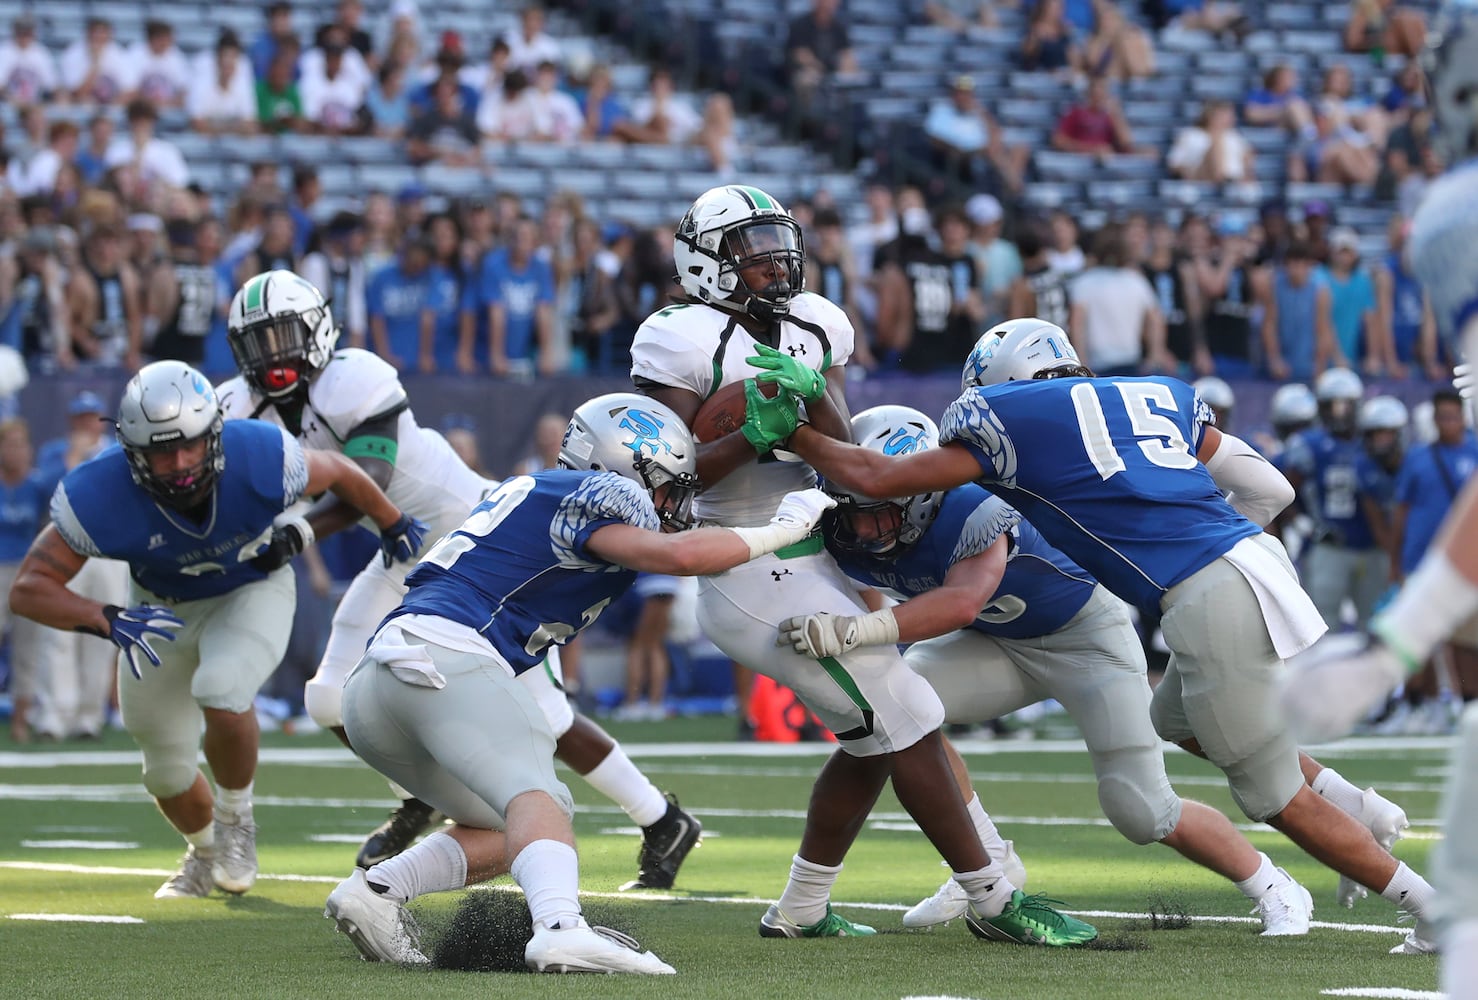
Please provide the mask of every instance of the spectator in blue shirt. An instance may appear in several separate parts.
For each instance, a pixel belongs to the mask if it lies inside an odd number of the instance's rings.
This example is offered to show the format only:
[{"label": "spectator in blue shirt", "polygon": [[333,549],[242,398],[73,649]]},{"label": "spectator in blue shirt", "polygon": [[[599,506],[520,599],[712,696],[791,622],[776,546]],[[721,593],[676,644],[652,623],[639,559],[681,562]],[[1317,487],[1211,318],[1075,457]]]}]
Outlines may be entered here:
[{"label": "spectator in blue shirt", "polygon": [[256,79],[264,79],[279,48],[286,39],[297,40],[292,27],[292,11],[290,3],[278,1],[269,5],[265,12],[267,24],[266,30],[252,41],[248,53]]},{"label": "spectator in blue shirt", "polygon": [[[0,422],[0,586],[8,593],[20,564],[42,524],[50,494],[43,476],[32,467],[33,452],[28,427],[23,419],[10,419]],[[29,711],[37,690],[36,663],[37,653],[36,642],[42,626],[9,613],[8,602],[0,602],[0,631],[10,631],[10,691],[12,698],[11,736],[16,743],[29,742]]]},{"label": "spectator in blue shirt", "polygon": [[1435,536],[1450,507],[1478,466],[1478,441],[1465,425],[1463,401],[1457,392],[1446,388],[1434,393],[1433,402],[1437,438],[1434,442],[1408,451],[1397,477],[1395,490],[1396,508],[1394,527],[1399,564],[1391,569],[1393,578],[1398,583],[1414,570]]},{"label": "spectator in blue shirt", "polygon": [[540,374],[553,374],[552,342],[555,283],[551,264],[535,255],[539,237],[537,222],[523,217],[515,225],[511,244],[488,254],[484,261],[481,279],[482,299],[488,313],[490,368],[495,375],[531,376],[536,368]]},{"label": "spectator in blue shirt", "polygon": [[102,182],[109,169],[104,160],[106,152],[113,141],[115,130],[115,123],[107,113],[98,113],[88,120],[88,144],[77,153],[74,161],[85,185],[96,186]]},{"label": "spectator in blue shirt", "polygon": [[474,355],[474,316],[478,301],[478,281],[462,260],[461,247],[463,236],[462,228],[453,215],[442,212],[428,219],[428,231],[431,248],[429,307],[432,314],[432,345],[429,353],[423,348],[420,369],[426,372],[473,374],[478,370]]},{"label": "spectator in blue shirt", "polygon": [[432,333],[430,251],[428,244],[418,237],[407,237],[395,261],[375,273],[370,279],[367,291],[367,308],[372,349],[394,367],[403,370],[425,355],[423,348],[430,344]]},{"label": "spectator in blue shirt", "polygon": [[1270,279],[1262,287],[1263,322],[1262,338],[1267,374],[1276,381],[1311,381],[1315,373],[1323,368],[1319,361],[1328,357],[1332,335],[1329,326],[1329,288],[1318,277],[1312,252],[1308,245],[1300,242],[1290,245],[1283,262],[1273,267]]},{"label": "spectator in blue shirt", "polygon": [[1333,352],[1331,364],[1379,374],[1382,359],[1388,356],[1385,330],[1378,312],[1374,284],[1368,272],[1360,266],[1359,241],[1355,231],[1347,227],[1336,227],[1329,235],[1330,259],[1319,278],[1329,289],[1329,324],[1333,334]]},{"label": "spectator in blue shirt", "polygon": [[585,121],[581,135],[582,140],[621,138],[617,133],[618,128],[629,122],[629,113],[615,93],[610,68],[604,64],[598,64],[592,68],[585,86],[578,96],[578,102]]},{"label": "spectator in blue shirt", "polygon": [[66,472],[78,464],[92,457],[106,447],[112,437],[108,433],[107,410],[98,394],[85,390],[76,394],[68,405],[68,430],[66,434],[49,440],[41,446],[36,457],[36,468],[46,486],[47,497]]}]

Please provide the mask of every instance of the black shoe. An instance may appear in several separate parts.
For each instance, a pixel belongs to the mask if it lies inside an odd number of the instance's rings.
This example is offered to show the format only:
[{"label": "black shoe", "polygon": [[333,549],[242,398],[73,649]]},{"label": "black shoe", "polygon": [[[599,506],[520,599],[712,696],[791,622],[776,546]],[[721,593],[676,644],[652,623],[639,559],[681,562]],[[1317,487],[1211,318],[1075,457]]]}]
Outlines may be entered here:
[{"label": "black shoe", "polygon": [[431,806],[417,799],[411,798],[402,801],[401,805],[391,812],[388,820],[371,833],[358,853],[355,865],[362,869],[368,869],[405,851],[421,833],[445,818]]},{"label": "black shoe", "polygon": [[672,887],[680,867],[686,857],[698,843],[702,830],[702,823],[679,807],[675,795],[667,793],[668,809],[665,815],[655,823],[643,829],[643,842],[638,854],[638,878],[619,887],[623,891],[637,889],[668,889]]}]

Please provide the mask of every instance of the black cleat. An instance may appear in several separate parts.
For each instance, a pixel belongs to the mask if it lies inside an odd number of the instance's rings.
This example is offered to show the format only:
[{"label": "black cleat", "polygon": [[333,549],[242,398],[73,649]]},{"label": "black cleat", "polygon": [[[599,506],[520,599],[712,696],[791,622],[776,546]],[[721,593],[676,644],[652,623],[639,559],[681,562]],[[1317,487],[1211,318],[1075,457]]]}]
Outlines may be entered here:
[{"label": "black cleat", "polygon": [[668,809],[665,815],[655,823],[643,829],[643,842],[638,854],[638,875],[636,879],[621,886],[622,891],[637,889],[670,889],[685,858],[698,843],[702,830],[701,822],[680,808],[674,794],[667,793]]},{"label": "black cleat", "polygon": [[355,866],[362,869],[368,869],[405,851],[421,834],[434,825],[439,824],[445,817],[430,805],[414,798],[402,800],[401,805],[390,813],[389,819],[370,834],[358,853]]}]

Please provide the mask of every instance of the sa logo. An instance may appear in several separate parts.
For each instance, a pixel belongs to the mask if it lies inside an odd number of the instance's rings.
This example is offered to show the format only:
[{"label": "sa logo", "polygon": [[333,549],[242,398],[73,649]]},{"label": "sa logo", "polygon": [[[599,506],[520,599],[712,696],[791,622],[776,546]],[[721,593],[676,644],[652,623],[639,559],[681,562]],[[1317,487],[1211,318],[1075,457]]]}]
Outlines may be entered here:
[{"label": "sa logo", "polygon": [[664,425],[663,421],[643,411],[628,408],[618,426],[622,429],[629,431],[634,435],[632,440],[625,442],[625,446],[639,454],[645,454],[650,448],[650,454],[655,455],[663,452],[672,453],[671,445],[661,437],[661,430]]},{"label": "sa logo", "polygon": [[925,429],[916,425],[906,426],[897,429],[885,443],[882,450],[886,456],[907,455],[919,451],[927,450],[928,444],[925,438]]}]

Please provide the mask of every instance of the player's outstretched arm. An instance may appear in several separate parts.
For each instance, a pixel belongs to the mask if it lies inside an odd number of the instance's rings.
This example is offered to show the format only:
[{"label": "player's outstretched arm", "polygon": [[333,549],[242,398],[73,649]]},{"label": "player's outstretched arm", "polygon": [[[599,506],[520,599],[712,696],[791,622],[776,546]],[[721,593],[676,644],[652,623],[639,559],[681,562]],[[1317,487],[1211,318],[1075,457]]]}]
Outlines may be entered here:
[{"label": "player's outstretched arm", "polygon": [[790,438],[789,447],[828,480],[856,493],[875,498],[904,497],[957,487],[981,479],[985,474],[976,458],[962,446],[951,444],[905,456],[894,457],[837,440],[808,426],[803,426]]},{"label": "player's outstretched arm", "polygon": [[371,477],[352,460],[338,453],[312,449],[303,449],[308,469],[308,481],[305,493],[314,495],[329,491],[373,520],[382,531],[391,528],[402,516],[401,512],[387,497]]},{"label": "player's outstretched arm", "polygon": [[586,548],[596,556],[609,562],[643,572],[683,576],[700,576],[718,573],[802,540],[812,533],[824,512],[835,505],[835,500],[820,490],[813,489],[786,494],[775,515],[767,525],[754,528],[728,528],[708,527],[668,535],[627,524],[610,524],[598,529],[590,535]]},{"label": "player's outstretched arm", "polygon": [[1218,487],[1228,493],[1227,500],[1240,514],[1264,528],[1294,501],[1295,488],[1277,469],[1247,443],[1236,437],[1206,426],[1197,456],[1211,474]]},{"label": "player's outstretched arm", "polygon": [[82,568],[89,559],[71,548],[51,523],[36,538],[19,567],[9,595],[9,605],[13,613],[51,627],[63,630],[86,629],[107,636],[109,625],[102,604],[78,595],[66,585]]}]

